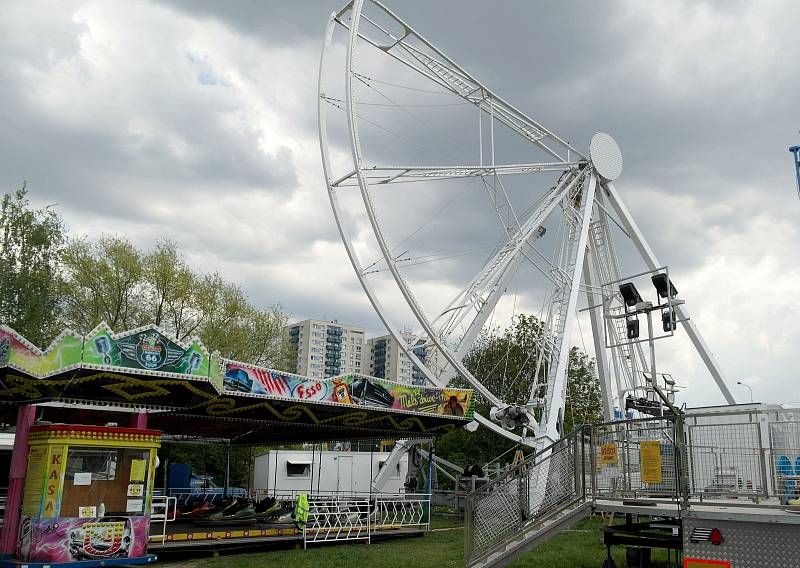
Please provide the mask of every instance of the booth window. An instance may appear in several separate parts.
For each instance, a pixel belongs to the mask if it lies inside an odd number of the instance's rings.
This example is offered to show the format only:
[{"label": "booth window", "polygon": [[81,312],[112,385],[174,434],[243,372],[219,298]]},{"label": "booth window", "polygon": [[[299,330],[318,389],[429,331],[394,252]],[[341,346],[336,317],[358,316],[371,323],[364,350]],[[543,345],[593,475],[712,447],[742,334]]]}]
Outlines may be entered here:
[{"label": "booth window", "polygon": [[125,448],[98,448],[74,446],[68,448],[60,516],[65,517],[78,517],[81,507],[96,507],[97,517],[113,515],[136,516],[145,514],[144,507],[144,490],[147,486],[149,465],[150,451],[145,449]]},{"label": "booth window", "polygon": [[68,453],[65,475],[65,481],[74,481],[74,477],[75,473],[91,473],[91,480],[98,480],[111,481],[115,480],[118,454],[118,449],[113,449],[71,448]]},{"label": "booth window", "polygon": [[306,461],[295,461],[287,460],[286,463],[287,477],[296,478],[310,478],[310,471],[311,463]]}]

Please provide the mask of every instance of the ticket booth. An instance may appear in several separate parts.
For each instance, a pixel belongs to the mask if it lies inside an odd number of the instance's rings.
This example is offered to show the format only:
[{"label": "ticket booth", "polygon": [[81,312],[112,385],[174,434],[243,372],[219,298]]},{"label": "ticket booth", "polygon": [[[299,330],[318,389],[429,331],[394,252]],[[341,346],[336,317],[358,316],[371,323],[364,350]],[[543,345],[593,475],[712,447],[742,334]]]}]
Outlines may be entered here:
[{"label": "ticket booth", "polygon": [[160,445],[160,432],[155,430],[58,424],[33,426],[30,431],[27,476],[25,482],[17,554],[17,562],[51,564],[81,562],[83,566],[96,565],[147,563],[155,560],[155,556],[147,554],[150,507],[152,498],[156,452]]}]

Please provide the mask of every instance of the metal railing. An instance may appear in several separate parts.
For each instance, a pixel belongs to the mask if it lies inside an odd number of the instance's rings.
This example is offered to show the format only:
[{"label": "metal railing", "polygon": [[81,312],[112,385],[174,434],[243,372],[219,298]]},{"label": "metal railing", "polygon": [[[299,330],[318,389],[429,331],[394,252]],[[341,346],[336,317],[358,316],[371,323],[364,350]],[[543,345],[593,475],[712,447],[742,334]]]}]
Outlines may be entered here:
[{"label": "metal railing", "polygon": [[583,429],[579,429],[525,460],[474,492],[468,497],[465,512],[465,559],[468,565],[472,560],[489,554],[527,526],[544,521],[576,502],[583,499],[586,476]]},{"label": "metal railing", "polygon": [[[167,523],[177,520],[178,501],[176,497],[160,495],[154,495],[151,502],[150,523],[151,528],[150,533],[150,540],[159,540],[162,542],[166,542],[167,527]],[[161,534],[153,534],[153,526],[160,523],[161,527]]]},{"label": "metal railing", "polygon": [[375,531],[402,529],[430,530],[430,494],[385,494],[351,494],[331,493],[327,495],[314,495],[309,498],[309,518],[303,533],[304,544],[342,541],[347,540],[365,540],[369,543]]},{"label": "metal railing", "polygon": [[311,543],[363,540],[370,542],[371,530],[371,503],[369,499],[349,497],[310,497],[309,502],[309,515],[307,524],[303,530],[303,537],[304,547]]},{"label": "metal railing", "polygon": [[770,456],[769,463],[770,481],[773,494],[779,497],[782,503],[786,503],[790,500],[800,498],[800,422],[792,421],[782,421],[769,424]]},{"label": "metal railing", "polygon": [[[304,544],[342,541],[347,540],[365,540],[369,542],[373,533],[377,531],[400,529],[430,530],[431,495],[427,493],[370,493],[320,492],[309,496],[309,518],[302,534]],[[218,491],[202,492],[179,489],[172,495],[154,495],[151,507],[151,523],[150,540],[154,542],[167,542],[167,524],[176,520],[179,508],[185,504],[188,498],[204,501],[220,498]],[[286,503],[295,503],[299,494],[308,492],[296,491],[277,492],[270,490],[248,490],[245,496],[256,501],[269,496]]]},{"label": "metal railing", "polygon": [[749,506],[782,507],[795,498],[800,505],[800,421],[787,420],[778,412],[733,409],[713,412],[693,412],[675,417],[658,417],[582,426],[564,438],[540,451],[467,496],[465,515],[465,561],[470,566],[531,531],[580,502],[633,498],[676,502],[684,510],[695,504],[721,499],[729,506],[744,498]]},{"label": "metal railing", "polygon": [[430,527],[430,512],[431,496],[427,494],[406,494],[390,495],[386,494],[375,497],[372,503],[373,511],[370,516],[374,529],[412,528],[416,528],[427,531]]},{"label": "metal railing", "polygon": [[675,424],[664,418],[656,418],[609,423],[583,427],[583,431],[588,431],[591,438],[591,453],[593,457],[592,476],[589,487],[592,498],[652,497],[675,495],[679,484],[678,480],[679,462],[676,447]]}]

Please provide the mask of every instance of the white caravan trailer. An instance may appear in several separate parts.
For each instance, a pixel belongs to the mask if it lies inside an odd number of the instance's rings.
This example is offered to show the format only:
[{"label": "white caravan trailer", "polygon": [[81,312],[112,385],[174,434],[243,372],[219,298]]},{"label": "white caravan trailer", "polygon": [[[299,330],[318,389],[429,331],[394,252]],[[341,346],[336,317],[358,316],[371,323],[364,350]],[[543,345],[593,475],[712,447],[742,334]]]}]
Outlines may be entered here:
[{"label": "white caravan trailer", "polygon": [[[337,492],[344,493],[371,493],[372,482],[389,456],[389,452],[325,451],[297,450],[272,450],[256,456],[254,470],[254,488],[271,494],[275,493],[304,491],[313,494]],[[408,453],[395,465],[396,471],[392,473],[380,491],[384,493],[399,493],[404,491],[404,484],[408,470]]]}]

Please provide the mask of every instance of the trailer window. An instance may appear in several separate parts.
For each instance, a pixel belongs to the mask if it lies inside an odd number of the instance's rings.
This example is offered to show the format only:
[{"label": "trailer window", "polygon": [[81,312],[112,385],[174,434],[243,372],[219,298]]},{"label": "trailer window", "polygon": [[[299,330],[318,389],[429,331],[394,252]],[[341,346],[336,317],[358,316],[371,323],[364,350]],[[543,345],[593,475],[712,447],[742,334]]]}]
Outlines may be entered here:
[{"label": "trailer window", "polygon": [[287,477],[298,478],[310,478],[310,468],[311,464],[306,462],[293,462],[287,460],[286,465],[287,473]]},{"label": "trailer window", "polygon": [[[399,479],[400,477],[401,466],[399,462],[397,465],[396,463],[396,471],[394,471],[390,474],[390,478],[393,479]],[[380,460],[378,463],[378,469],[380,470],[385,466],[386,462],[386,460]]]}]

